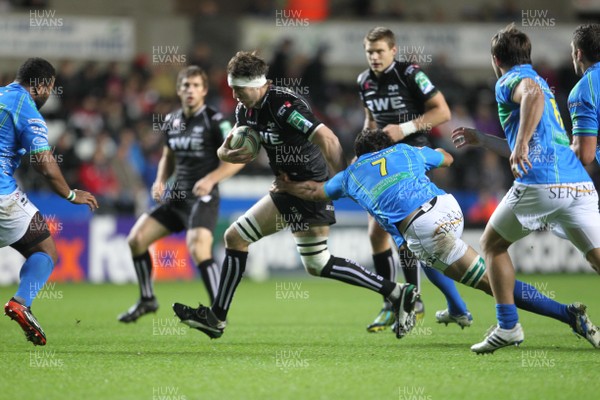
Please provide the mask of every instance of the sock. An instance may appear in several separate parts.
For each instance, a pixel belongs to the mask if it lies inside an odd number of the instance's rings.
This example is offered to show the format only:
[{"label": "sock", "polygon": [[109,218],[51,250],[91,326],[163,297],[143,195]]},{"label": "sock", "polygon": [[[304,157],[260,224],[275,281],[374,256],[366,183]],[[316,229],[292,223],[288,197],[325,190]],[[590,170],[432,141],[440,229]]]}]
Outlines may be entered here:
[{"label": "sock", "polygon": [[574,321],[572,315],[568,311],[568,306],[551,299],[541,293],[533,286],[517,280],[515,282],[514,297],[516,306],[521,309],[545,316],[553,318],[565,323],[572,325]]},{"label": "sock", "polygon": [[[390,249],[380,253],[374,254],[373,255],[374,268],[376,273],[389,281],[396,282],[396,267],[394,259],[392,250]],[[389,303],[388,299],[384,297],[384,303]]]},{"label": "sock", "polygon": [[152,276],[152,260],[149,252],[148,251],[138,256],[133,257],[133,262],[137,277],[138,277],[138,282],[140,289],[140,296],[142,300],[150,300],[154,299],[153,285]]},{"label": "sock", "polygon": [[505,329],[511,329],[515,327],[516,323],[518,323],[518,318],[517,309],[515,304],[496,304],[496,312],[498,321],[500,328]]},{"label": "sock", "polygon": [[370,271],[351,260],[331,256],[325,267],[322,270],[320,276],[337,280],[349,284],[366,288],[381,294],[385,298],[389,297],[396,286],[396,283],[389,280]]},{"label": "sock", "polygon": [[403,273],[405,277],[405,281],[414,285],[417,287],[417,290],[420,290],[419,274],[418,265],[419,267],[419,262],[410,251],[405,249],[399,251],[400,265],[402,269]]},{"label": "sock", "polygon": [[454,281],[436,269],[432,267],[422,264],[423,271],[428,278],[445,296],[448,307],[449,313],[454,316],[463,315],[468,311],[465,303],[458,292]]},{"label": "sock", "polygon": [[51,258],[47,253],[41,252],[36,252],[29,256],[23,265],[20,271],[20,281],[18,289],[14,297],[18,301],[28,307],[30,307],[34,298],[44,285],[50,276],[54,267],[54,264]]},{"label": "sock", "polygon": [[218,264],[211,258],[198,264],[198,269],[201,275],[203,281],[208,293],[210,300],[210,304],[212,304],[214,300],[216,294],[218,290],[220,275],[220,269]]},{"label": "sock", "polygon": [[240,282],[246,267],[248,252],[226,249],[225,257],[221,271],[217,294],[212,305],[212,310],[220,321],[225,321],[229,310],[232,299],[236,289]]}]

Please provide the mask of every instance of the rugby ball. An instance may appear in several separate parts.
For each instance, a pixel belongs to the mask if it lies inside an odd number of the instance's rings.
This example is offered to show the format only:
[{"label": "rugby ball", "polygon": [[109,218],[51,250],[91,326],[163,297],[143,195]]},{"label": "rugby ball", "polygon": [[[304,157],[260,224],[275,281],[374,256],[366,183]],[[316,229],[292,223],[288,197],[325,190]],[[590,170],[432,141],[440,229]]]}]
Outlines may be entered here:
[{"label": "rugby ball", "polygon": [[230,144],[230,149],[238,149],[242,148],[246,149],[246,153],[252,154],[254,160],[257,156],[260,150],[261,145],[260,136],[255,130],[247,126],[238,126],[233,130],[231,139]]}]

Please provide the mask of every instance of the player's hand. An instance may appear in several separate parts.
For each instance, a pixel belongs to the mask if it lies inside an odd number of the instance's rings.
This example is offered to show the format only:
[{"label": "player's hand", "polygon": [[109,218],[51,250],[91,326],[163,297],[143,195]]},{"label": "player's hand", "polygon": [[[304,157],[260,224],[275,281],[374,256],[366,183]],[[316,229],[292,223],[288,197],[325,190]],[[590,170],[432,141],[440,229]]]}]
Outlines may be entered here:
[{"label": "player's hand", "polygon": [[453,130],[451,138],[456,148],[461,148],[468,145],[475,146],[480,146],[481,142],[478,136],[476,129],[460,127]]},{"label": "player's hand", "polygon": [[99,207],[96,199],[91,193],[82,190],[74,189],[75,198],[70,202],[76,204],[85,204],[89,206],[91,211],[95,210]]},{"label": "player's hand", "polygon": [[194,186],[192,190],[193,194],[196,196],[200,197],[208,195],[212,190],[215,184],[215,183],[210,177],[206,176],[205,177],[197,181]]},{"label": "player's hand", "polygon": [[162,200],[164,193],[166,189],[166,185],[163,183],[158,181],[153,183],[151,190],[152,199],[157,202],[159,202]]},{"label": "player's hand", "polygon": [[399,125],[400,124],[389,124],[382,129],[390,138],[391,138],[394,143],[398,142],[404,139],[405,137]]},{"label": "player's hand", "polygon": [[529,169],[533,168],[531,163],[528,158],[529,147],[528,144],[524,144],[520,145],[516,145],[510,157],[511,172],[515,178],[520,178],[524,175],[527,174]]},{"label": "player's hand", "polygon": [[217,154],[220,160],[231,163],[237,164],[241,163],[245,163],[252,162],[253,158],[252,154],[246,152],[246,150],[242,148],[238,149],[231,149],[230,144],[232,136],[230,132],[221,146],[217,151]]},{"label": "player's hand", "polygon": [[269,190],[276,193],[280,193],[287,192],[287,189],[291,188],[290,187],[290,183],[292,182],[287,174],[283,172],[282,172],[278,175],[277,175],[275,180],[273,181]]}]

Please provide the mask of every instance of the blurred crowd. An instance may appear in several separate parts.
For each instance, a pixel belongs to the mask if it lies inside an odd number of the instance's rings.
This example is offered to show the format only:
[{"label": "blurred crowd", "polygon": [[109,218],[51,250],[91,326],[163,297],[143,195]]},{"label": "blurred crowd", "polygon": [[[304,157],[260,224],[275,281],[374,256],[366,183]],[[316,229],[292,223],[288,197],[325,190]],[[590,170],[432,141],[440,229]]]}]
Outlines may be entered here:
[{"label": "blurred crowd", "polygon": [[[128,65],[113,63],[104,64],[93,62],[78,65],[69,60],[58,64],[55,94],[42,110],[48,122],[55,155],[71,185],[91,192],[98,196],[103,212],[133,215],[146,210],[150,204],[149,189],[156,176],[157,163],[162,153],[164,138],[159,126],[167,114],[180,106],[175,90],[176,73],[185,65],[155,65],[148,56],[140,56]],[[507,161],[480,149],[456,150],[450,140],[451,131],[458,126],[471,126],[499,136],[503,135],[496,112],[493,91],[493,81],[466,84],[445,65],[444,58],[440,56],[423,68],[436,86],[444,93],[452,111],[452,120],[432,130],[434,144],[454,153],[456,161],[452,168],[433,171],[432,178],[443,188],[457,196],[471,225],[484,224],[512,181]],[[354,83],[341,83],[326,79],[326,67],[322,59],[327,48],[319,49],[311,59],[295,53],[291,42],[283,40],[270,62],[269,78],[308,98],[317,116],[337,133],[349,161],[353,156],[353,139],[364,123],[364,111]],[[233,122],[233,112],[236,104],[227,85],[224,68],[211,64],[211,49],[205,44],[199,44],[189,52],[187,63],[201,66],[208,72],[210,88],[207,103],[218,109]],[[570,130],[570,121],[566,108],[566,97],[577,79],[569,64],[555,70],[542,62],[535,67],[555,91],[566,127]],[[18,178],[25,191],[48,190],[43,179],[31,169],[25,156]],[[242,170],[242,174],[270,174],[264,151],[259,159]],[[2,85],[10,83],[15,76],[6,73],[1,77]],[[598,179],[598,168],[591,168],[592,175]]]}]

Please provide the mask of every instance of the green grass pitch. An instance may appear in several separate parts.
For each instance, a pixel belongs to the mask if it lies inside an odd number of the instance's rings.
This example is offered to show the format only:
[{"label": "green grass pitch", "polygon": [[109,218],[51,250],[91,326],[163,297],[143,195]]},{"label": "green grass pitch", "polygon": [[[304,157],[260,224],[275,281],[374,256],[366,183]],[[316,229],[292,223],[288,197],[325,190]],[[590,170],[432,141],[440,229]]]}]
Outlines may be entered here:
[{"label": "green grass pitch", "polygon": [[[238,399],[405,399],[427,400],[448,399],[596,399],[600,391],[597,376],[600,365],[600,350],[592,348],[587,341],[577,339],[564,324],[525,312],[520,313],[526,337],[522,346],[503,349],[492,355],[476,356],[469,351],[470,345],[480,340],[495,320],[493,299],[473,289],[459,288],[475,318],[473,326],[462,331],[456,326],[445,326],[434,323],[434,311],[445,307],[442,296],[428,281],[423,284],[426,317],[407,338],[398,340],[388,331],[376,334],[367,333],[365,328],[379,309],[380,297],[366,290],[327,280],[303,276],[270,280],[262,283],[243,281],[234,300],[229,325],[221,339],[211,340],[200,332],[177,323],[170,306],[175,301],[194,304],[207,298],[200,282],[156,284],[156,291],[161,307],[156,314],[149,315],[130,325],[118,323],[115,317],[135,301],[138,289],[133,285],[112,285],[66,284],[46,287],[32,308],[47,333],[48,345],[36,348],[26,341],[20,328],[6,317],[0,318],[0,399],[143,399],[147,400]],[[600,324],[599,278],[594,275],[534,275],[522,277],[548,295],[564,302],[581,301],[588,305],[591,319]],[[3,298],[8,300],[15,290],[14,286],[0,288]]]}]

